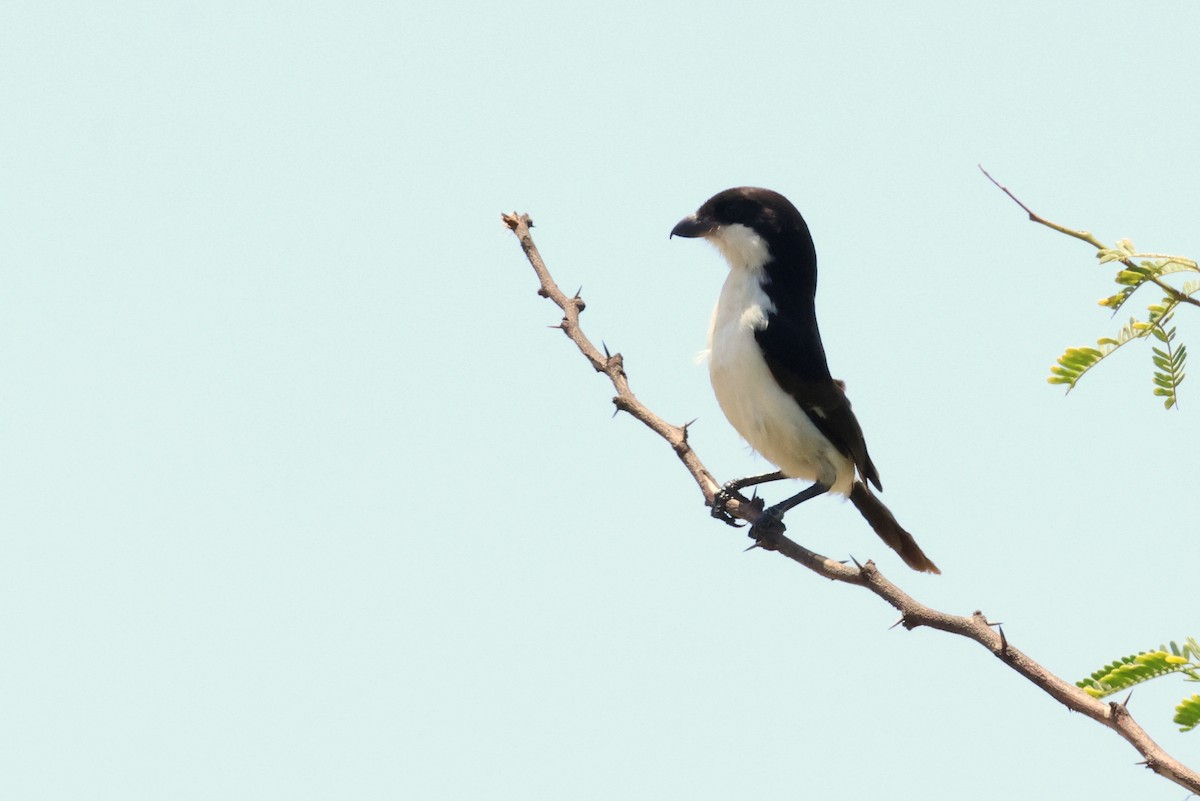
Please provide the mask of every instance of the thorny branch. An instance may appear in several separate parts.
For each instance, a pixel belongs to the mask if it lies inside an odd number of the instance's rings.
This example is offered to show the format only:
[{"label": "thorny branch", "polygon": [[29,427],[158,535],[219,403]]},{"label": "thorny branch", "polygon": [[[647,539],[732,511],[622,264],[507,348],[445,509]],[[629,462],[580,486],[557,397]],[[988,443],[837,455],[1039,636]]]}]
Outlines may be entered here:
[{"label": "thorny branch", "polygon": [[[999,628],[978,611],[968,616],[951,615],[931,608],[915,600],[882,575],[873,563],[847,565],[812,551],[782,535],[767,549],[774,550],[828,579],[865,587],[901,613],[899,624],[910,630],[922,626],[963,636],[980,644],[1012,669],[1072,711],[1079,712],[1118,733],[1142,755],[1146,767],[1196,794],[1200,794],[1200,775],[1171,757],[1136,723],[1123,703],[1101,701],[1057,676],[1011,644]],[[619,354],[601,353],[584,334],[578,321],[585,304],[578,294],[570,297],[555,284],[531,236],[532,221],[527,214],[502,214],[503,223],[515,234],[540,283],[539,294],[551,300],[565,312],[560,327],[597,371],[607,375],[618,393],[612,400],[618,410],[629,413],[667,441],[699,486],[708,506],[721,488],[687,441],[687,427],[669,424],[640,402],[632,392]],[[753,522],[760,514],[760,506],[737,497],[726,507],[732,516]],[[1035,221],[1090,242],[1090,234],[1063,229],[1040,218],[1021,204]]]}]

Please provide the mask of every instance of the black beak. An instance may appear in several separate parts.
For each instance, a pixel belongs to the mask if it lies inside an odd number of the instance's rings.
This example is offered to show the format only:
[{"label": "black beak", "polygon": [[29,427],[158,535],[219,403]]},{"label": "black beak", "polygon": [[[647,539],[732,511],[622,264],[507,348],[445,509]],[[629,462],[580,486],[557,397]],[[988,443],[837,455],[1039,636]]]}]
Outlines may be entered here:
[{"label": "black beak", "polygon": [[697,217],[696,215],[690,215],[679,222],[672,230],[670,236],[679,236],[687,238],[703,237],[710,233],[718,227],[716,223],[709,219]]}]

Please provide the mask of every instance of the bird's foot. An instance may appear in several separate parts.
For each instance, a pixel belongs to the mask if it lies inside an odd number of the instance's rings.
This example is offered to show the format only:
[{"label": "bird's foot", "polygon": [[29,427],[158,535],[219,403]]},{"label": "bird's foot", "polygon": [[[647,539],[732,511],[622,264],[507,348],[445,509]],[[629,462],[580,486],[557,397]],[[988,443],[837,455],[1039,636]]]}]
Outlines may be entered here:
[{"label": "bird's foot", "polygon": [[741,523],[727,511],[727,507],[737,494],[736,482],[728,481],[713,495],[713,516],[726,525],[732,525],[734,529],[742,528],[745,523]]},{"label": "bird's foot", "polygon": [[[742,503],[747,503],[744,498],[739,497],[740,486],[738,481],[732,480],[725,483],[714,495],[711,505],[711,516],[733,527],[743,527],[745,523],[730,515],[727,509],[729,503],[736,500]],[[761,501],[757,498],[748,502],[751,506],[757,503],[761,505]]]},{"label": "bird's foot", "polygon": [[774,551],[779,540],[787,529],[782,520],[782,513],[772,509],[766,509],[753,524],[748,532],[748,536],[753,539],[759,547]]}]

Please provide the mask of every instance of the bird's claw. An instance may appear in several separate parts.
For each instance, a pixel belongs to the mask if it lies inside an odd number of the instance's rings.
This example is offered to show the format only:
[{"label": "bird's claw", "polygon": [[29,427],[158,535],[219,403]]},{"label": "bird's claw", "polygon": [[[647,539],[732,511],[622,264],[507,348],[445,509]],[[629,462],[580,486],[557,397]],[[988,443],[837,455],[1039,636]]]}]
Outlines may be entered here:
[{"label": "bird's claw", "polygon": [[726,507],[731,501],[735,500],[736,489],[735,482],[731,481],[722,486],[714,495],[711,505],[711,516],[733,527],[744,527],[745,523],[729,514]]},{"label": "bird's claw", "polygon": [[786,526],[782,522],[782,515],[768,509],[760,515],[750,528],[747,535],[756,541],[759,546],[768,549],[773,549],[786,530]]}]

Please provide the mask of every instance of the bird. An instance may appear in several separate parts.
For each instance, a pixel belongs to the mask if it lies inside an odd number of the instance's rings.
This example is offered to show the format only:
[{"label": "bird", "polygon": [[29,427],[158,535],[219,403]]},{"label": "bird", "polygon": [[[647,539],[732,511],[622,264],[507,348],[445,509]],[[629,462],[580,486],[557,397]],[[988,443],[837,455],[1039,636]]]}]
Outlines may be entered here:
[{"label": "bird", "polygon": [[845,392],[845,384],[831,376],[816,317],[817,256],[809,228],[798,209],[781,193],[758,187],[736,187],[718,193],[673,227],[670,237],[703,238],[716,246],[728,264],[729,272],[712,315],[708,333],[708,365],[712,387],[724,415],[751,448],[779,469],[775,472],[728,482],[714,500],[714,515],[719,515],[735,490],[784,478],[813,481],[807,489],[764,510],[749,534],[761,541],[783,533],[782,515],[799,504],[826,493],[847,496],[877,534],[909,567],[922,572],[941,572],[871,489],[882,490],[879,473],[867,450],[864,435]]}]

